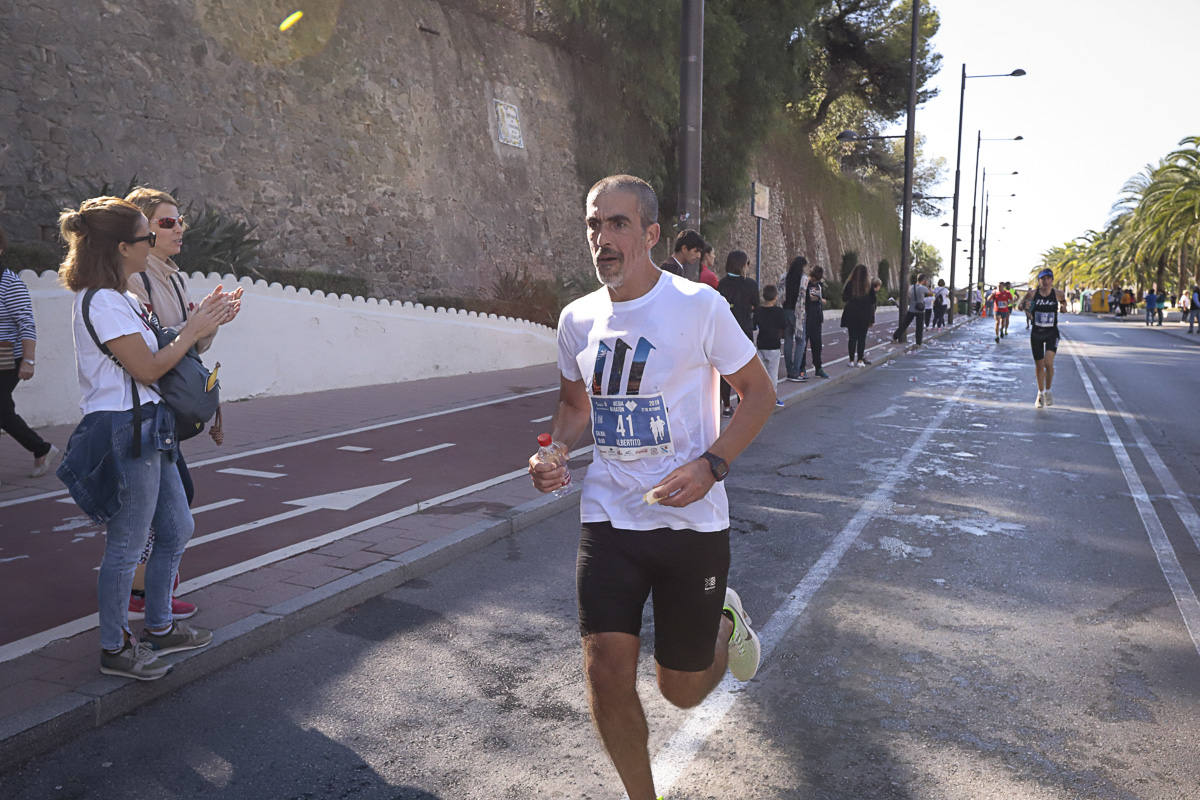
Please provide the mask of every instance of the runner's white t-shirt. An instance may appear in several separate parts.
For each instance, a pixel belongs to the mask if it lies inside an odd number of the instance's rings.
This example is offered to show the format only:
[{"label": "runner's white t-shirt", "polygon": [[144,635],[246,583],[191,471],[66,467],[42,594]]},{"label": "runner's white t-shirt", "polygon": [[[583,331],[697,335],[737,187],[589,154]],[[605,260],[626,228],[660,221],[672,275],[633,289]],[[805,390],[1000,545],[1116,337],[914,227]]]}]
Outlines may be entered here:
[{"label": "runner's white t-shirt", "polygon": [[605,287],[573,302],[563,310],[558,327],[559,371],[569,381],[583,381],[592,403],[593,430],[597,443],[581,494],[581,521],[587,522],[609,521],[616,528],[635,530],[669,529],[714,532],[729,527],[727,496],[723,483],[718,482],[705,497],[681,509],[644,503],[643,495],[674,469],[699,457],[719,435],[719,374],[732,374],[758,356],[755,348],[735,320],[725,299],[710,287],[663,272],[650,292],[632,301],[614,303]]},{"label": "runner's white t-shirt", "polygon": [[[81,395],[80,409],[84,415],[96,411],[121,411],[133,409],[130,375],[98,349],[85,326],[82,311],[84,291],[77,292],[73,308],[73,332],[77,362],[77,372]],[[131,294],[109,289],[100,289],[93,295],[89,308],[89,317],[100,341],[106,344],[112,340],[129,334],[140,333],[151,352],[158,352],[158,343],[155,334],[135,309],[138,300]],[[158,402],[162,399],[152,387],[138,383],[139,402]]]}]

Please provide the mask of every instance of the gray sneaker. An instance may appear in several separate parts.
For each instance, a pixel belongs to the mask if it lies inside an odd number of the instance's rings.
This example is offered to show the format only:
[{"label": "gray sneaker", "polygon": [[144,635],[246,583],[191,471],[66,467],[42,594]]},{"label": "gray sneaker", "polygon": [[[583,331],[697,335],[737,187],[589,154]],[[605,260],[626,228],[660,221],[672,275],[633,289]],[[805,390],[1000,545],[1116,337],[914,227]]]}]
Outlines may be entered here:
[{"label": "gray sneaker", "polygon": [[724,609],[733,619],[734,629],[729,642],[728,667],[733,676],[741,681],[748,681],[754,677],[759,666],[761,654],[761,645],[758,635],[750,626],[751,620],[745,612],[737,592],[727,587]]},{"label": "gray sneaker", "polygon": [[147,681],[159,679],[170,671],[171,666],[159,660],[151,648],[144,642],[139,642],[135,639],[130,639],[118,653],[111,653],[102,649],[100,673]]},{"label": "gray sneaker", "polygon": [[158,655],[164,655],[189,650],[202,648],[210,644],[213,638],[213,633],[207,629],[195,628],[183,622],[176,621],[168,632],[160,635],[156,635],[148,630],[144,631],[144,642]]}]

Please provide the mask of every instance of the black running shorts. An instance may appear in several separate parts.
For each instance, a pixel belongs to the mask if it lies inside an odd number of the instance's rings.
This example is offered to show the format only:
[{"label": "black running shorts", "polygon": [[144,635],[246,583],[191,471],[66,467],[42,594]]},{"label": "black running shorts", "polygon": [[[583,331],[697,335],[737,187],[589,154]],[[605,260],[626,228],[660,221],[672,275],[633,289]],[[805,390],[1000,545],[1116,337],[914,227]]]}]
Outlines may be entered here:
[{"label": "black running shorts", "polygon": [[702,672],[712,664],[724,601],[730,557],[728,529],[713,533],[665,529],[634,531],[613,528],[609,522],[583,523],[577,561],[577,587],[581,635],[618,631],[640,637],[645,600],[653,593],[655,659],[664,667],[680,671]]},{"label": "black running shorts", "polygon": [[1035,361],[1040,361],[1044,359],[1047,350],[1056,352],[1059,335],[1056,329],[1052,329],[1047,333],[1040,333],[1038,328],[1036,327],[1031,331],[1030,338],[1033,357]]}]

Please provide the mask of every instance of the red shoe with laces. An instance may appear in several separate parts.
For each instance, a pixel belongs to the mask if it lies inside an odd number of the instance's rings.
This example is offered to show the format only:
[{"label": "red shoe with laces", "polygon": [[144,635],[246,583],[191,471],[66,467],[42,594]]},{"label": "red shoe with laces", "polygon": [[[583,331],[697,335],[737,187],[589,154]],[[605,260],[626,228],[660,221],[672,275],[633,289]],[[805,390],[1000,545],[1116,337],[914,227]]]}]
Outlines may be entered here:
[{"label": "red shoe with laces", "polygon": [[[194,604],[172,597],[172,615],[174,619],[187,619],[195,615],[198,609]],[[128,612],[128,618],[132,620],[139,620],[145,617],[145,603],[144,596],[131,594]]]}]

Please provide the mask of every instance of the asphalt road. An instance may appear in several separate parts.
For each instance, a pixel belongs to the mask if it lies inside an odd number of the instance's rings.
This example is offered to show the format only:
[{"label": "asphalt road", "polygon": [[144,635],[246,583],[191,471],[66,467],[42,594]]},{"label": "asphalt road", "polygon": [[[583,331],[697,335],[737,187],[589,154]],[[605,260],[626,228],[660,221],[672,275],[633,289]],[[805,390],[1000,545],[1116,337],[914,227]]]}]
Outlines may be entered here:
[{"label": "asphalt road", "polygon": [[[1071,799],[1194,799],[1200,790],[1200,603],[1200,548],[1194,510],[1200,506],[1200,429],[1195,425],[1197,345],[1126,324],[1071,317],[1064,329],[1053,408],[1035,410],[1030,348],[1021,328],[997,345],[984,322],[780,412],[731,472],[733,565],[731,577],[763,637],[766,658],[756,680],[725,683],[693,713],[676,710],[657,697],[648,649],[640,672],[659,789],[667,798]],[[582,693],[574,601],[575,511],[523,531],[108,725],[0,778],[4,798],[534,798],[620,798],[619,784],[590,726]]]}]

